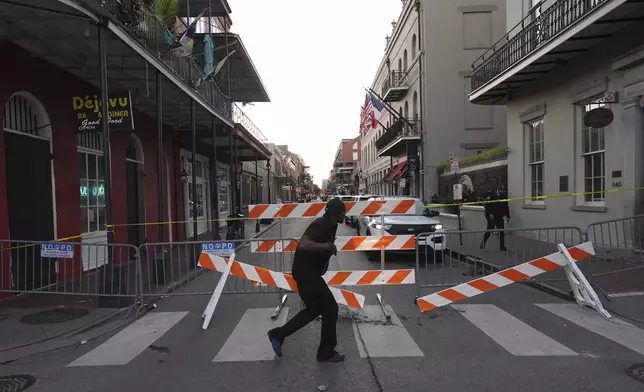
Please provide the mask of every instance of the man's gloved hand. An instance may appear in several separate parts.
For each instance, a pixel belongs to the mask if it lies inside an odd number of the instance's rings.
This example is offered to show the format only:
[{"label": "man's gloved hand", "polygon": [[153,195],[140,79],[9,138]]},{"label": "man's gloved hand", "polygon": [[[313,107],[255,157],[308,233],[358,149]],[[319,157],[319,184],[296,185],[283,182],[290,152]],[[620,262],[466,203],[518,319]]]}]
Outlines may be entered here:
[{"label": "man's gloved hand", "polygon": [[329,243],[329,250],[332,255],[336,256],[338,252],[336,245],[333,243]]}]

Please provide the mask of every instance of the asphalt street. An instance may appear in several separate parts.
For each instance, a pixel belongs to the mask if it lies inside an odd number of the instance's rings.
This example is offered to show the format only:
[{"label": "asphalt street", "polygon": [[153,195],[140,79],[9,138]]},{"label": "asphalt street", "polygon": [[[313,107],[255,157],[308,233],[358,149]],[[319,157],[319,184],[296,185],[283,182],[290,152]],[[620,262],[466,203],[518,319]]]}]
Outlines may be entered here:
[{"label": "asphalt street", "polygon": [[[320,364],[315,361],[320,324],[317,320],[285,341],[283,358],[275,358],[264,333],[273,326],[284,322],[300,309],[300,300],[292,293],[278,320],[271,322],[270,315],[277,304],[280,294],[231,280],[226,291],[255,290],[253,294],[229,293],[222,295],[208,331],[201,330],[201,316],[210,297],[203,295],[189,295],[213,290],[221,273],[209,272],[157,303],[158,307],[129,326],[82,345],[33,356],[3,365],[2,374],[31,374],[39,380],[29,391],[120,391],[124,392],[227,391],[451,391],[504,392],[527,391],[641,391],[644,385],[625,374],[625,368],[635,363],[644,363],[644,330],[616,318],[609,322],[597,314],[525,285],[515,284],[427,313],[420,313],[414,302],[416,291],[415,285],[346,288],[366,296],[366,307],[361,313],[342,309],[338,327],[339,349],[347,355],[346,363]],[[445,259],[441,264],[428,263],[428,272],[422,262],[419,277],[424,283],[437,282],[435,275],[456,281],[467,281],[467,267]],[[342,252],[331,260],[330,270],[356,270],[379,269],[379,262],[370,262],[362,252]],[[289,271],[292,254],[252,255],[247,247],[238,253],[237,259],[252,264]],[[266,238],[300,236],[309,221],[293,220],[274,227],[265,234]],[[386,269],[414,268],[415,258],[395,255],[386,259]],[[392,317],[391,322],[385,319],[376,299],[376,292],[381,294]],[[337,235],[354,235],[355,231],[342,224]]]}]

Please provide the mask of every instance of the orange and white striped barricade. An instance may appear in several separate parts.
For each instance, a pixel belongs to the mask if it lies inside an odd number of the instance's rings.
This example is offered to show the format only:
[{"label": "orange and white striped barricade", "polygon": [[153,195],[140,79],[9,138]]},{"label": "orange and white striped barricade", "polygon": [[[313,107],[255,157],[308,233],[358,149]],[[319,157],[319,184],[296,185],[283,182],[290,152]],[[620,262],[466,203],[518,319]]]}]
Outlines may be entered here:
[{"label": "orange and white striped barricade", "polygon": [[[329,286],[364,286],[387,285],[394,285],[415,284],[415,269],[402,269],[400,270],[372,270],[350,271],[327,271],[322,277]],[[260,282],[254,282],[253,285],[257,286],[268,285]],[[287,272],[284,275],[291,276],[291,273]]]},{"label": "orange and white striped barricade", "polygon": [[[424,205],[418,201],[413,199],[400,199],[398,200],[353,201],[345,201],[346,211],[346,216],[373,215],[413,215],[421,213]],[[248,219],[254,219],[298,218],[313,218],[323,216],[327,202],[314,202],[312,203],[267,204],[249,205],[249,210]]]},{"label": "orange and white striped barricade", "polygon": [[[260,283],[290,291],[297,292],[297,285],[293,277],[289,274],[282,273],[237,261],[234,261],[230,267],[230,274],[236,277]],[[333,287],[329,287],[337,303],[346,306],[357,309],[364,308],[365,296],[349,291]],[[201,253],[199,259],[198,265],[202,268],[208,269],[213,271],[224,272],[227,268],[229,263],[228,259],[218,256],[205,253]]]},{"label": "orange and white striped barricade", "polygon": [[[366,251],[389,250],[415,250],[415,245],[416,239],[415,235],[388,235],[386,236],[345,236],[337,237],[334,243],[339,251]],[[298,244],[299,238],[276,240],[254,240],[250,242],[251,253],[267,253],[294,252]]]},{"label": "orange and white striped barricade", "polygon": [[[207,329],[209,325],[214,312],[222,293],[226,282],[231,270],[233,263],[229,263],[222,271],[222,276],[219,280],[215,289],[202,316],[203,322],[202,327],[203,331]],[[236,255],[234,250],[230,256],[230,260],[234,260]]]},{"label": "orange and white striped barricade", "polygon": [[[569,265],[568,261],[565,254],[561,252],[557,252],[544,257],[527,262],[462,284],[421,297],[416,300],[421,312],[425,312],[487,292],[554,270],[561,267],[565,267]],[[591,242],[587,242],[567,249],[572,261],[570,264],[579,261],[584,260],[594,255],[594,250]]]}]

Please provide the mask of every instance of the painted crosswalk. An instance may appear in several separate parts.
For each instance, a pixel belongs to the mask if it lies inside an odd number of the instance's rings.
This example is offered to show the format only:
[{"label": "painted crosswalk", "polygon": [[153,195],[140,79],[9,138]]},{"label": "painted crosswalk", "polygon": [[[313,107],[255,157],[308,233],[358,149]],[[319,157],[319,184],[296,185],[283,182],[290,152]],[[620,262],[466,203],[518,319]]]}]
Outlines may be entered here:
[{"label": "painted crosswalk", "polygon": [[[508,355],[521,357],[548,356],[577,358],[585,349],[579,340],[572,342],[560,341],[571,334],[571,327],[582,329],[644,356],[644,330],[616,318],[608,320],[596,313],[569,303],[525,304],[533,307],[537,318],[542,317],[566,330],[566,334],[558,334],[556,339],[539,330],[543,325],[530,320],[521,320],[519,316],[506,309],[490,304],[453,305],[457,316],[448,321],[454,323],[463,323],[479,333],[477,341],[483,339],[502,348]],[[272,308],[246,309],[232,330],[226,332],[215,328],[205,332],[199,330],[194,318],[185,317],[189,312],[153,312],[141,318],[69,364],[70,368],[126,365],[138,359],[147,348],[157,343],[166,333],[182,324],[182,328],[208,334],[228,334],[214,347],[207,347],[213,352],[209,359],[214,363],[271,361],[276,359],[265,333],[270,329],[284,324],[293,314],[292,309],[284,308],[276,320],[271,320]],[[356,345],[348,349],[357,351],[360,357],[387,358],[420,358],[430,354],[423,352],[423,339],[433,332],[431,324],[420,328],[396,314],[395,309],[387,305],[385,309],[391,320],[385,319],[380,306],[365,306],[364,311],[350,321]],[[163,344],[181,346],[186,343],[167,337]],[[442,339],[462,340],[473,336],[441,336]],[[424,350],[432,350],[427,345]]]}]

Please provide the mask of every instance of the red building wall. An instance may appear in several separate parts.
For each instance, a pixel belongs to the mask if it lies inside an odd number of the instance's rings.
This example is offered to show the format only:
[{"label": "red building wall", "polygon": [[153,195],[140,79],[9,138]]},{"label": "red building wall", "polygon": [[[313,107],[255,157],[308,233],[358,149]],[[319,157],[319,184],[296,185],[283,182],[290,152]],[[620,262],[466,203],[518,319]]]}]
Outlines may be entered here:
[{"label": "red building wall", "polygon": [[[360,161],[360,137],[358,137],[348,142],[342,141],[342,148],[341,159],[344,161]],[[356,160],[353,159],[353,152],[357,152],[358,155]],[[354,149],[354,143],[357,146]]]},{"label": "red building wall", "polygon": [[[4,107],[8,99],[16,92],[28,92],[38,99],[47,112],[51,124],[55,187],[57,237],[62,238],[80,235],[81,230],[80,217],[80,184],[74,116],[71,103],[71,96],[96,92],[96,88],[42,60],[31,56],[28,52],[10,43],[0,41],[0,52],[8,61],[0,61],[0,124],[4,119]],[[134,106],[135,133],[141,141],[144,152],[144,170],[146,222],[158,222],[157,205],[156,144],[156,120],[137,112]],[[111,133],[113,222],[117,225],[127,223],[127,197],[125,163],[126,148],[129,132],[121,131]],[[8,214],[4,144],[4,131],[0,131],[0,239],[10,239]],[[175,131],[167,127],[164,131],[164,147],[171,177],[170,195],[173,199],[178,182],[178,154]],[[10,280],[9,254],[5,254],[2,259],[7,261],[1,265],[3,279],[0,283],[2,288],[9,288]],[[127,227],[116,227],[114,243],[127,243]],[[158,227],[150,225],[147,229],[147,240],[151,242],[158,239]],[[81,271],[80,250],[76,250],[73,271]],[[164,214],[167,215],[167,178],[164,174]],[[172,215],[178,217],[178,201],[172,200]],[[177,238],[180,232],[179,227],[173,227],[173,238]],[[71,266],[61,267],[59,271],[72,271]],[[167,242],[170,227],[165,225]]]}]

